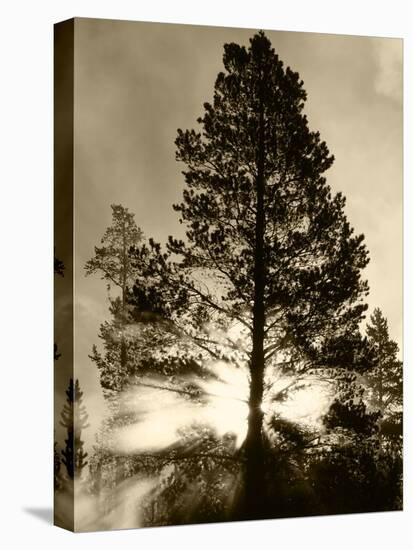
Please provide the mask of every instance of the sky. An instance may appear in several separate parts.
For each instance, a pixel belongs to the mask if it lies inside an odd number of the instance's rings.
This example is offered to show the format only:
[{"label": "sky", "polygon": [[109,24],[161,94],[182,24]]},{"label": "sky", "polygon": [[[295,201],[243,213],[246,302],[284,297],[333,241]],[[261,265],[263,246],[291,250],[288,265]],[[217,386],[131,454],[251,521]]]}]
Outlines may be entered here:
[{"label": "sky", "polygon": [[[183,233],[171,204],[180,201],[184,184],[181,165],[176,162],[174,142],[178,129],[196,128],[196,120],[203,112],[202,104],[212,99],[214,81],[222,66],[223,44],[232,41],[246,45],[256,30],[86,19],[76,19],[74,75],[75,119],[74,168],[75,190],[75,370],[84,390],[87,408],[98,410],[102,404],[97,369],[88,357],[93,343],[98,343],[99,326],[108,316],[106,284],[96,276],[84,277],[84,266],[111,220],[111,203],[121,204],[134,213],[136,221],[146,236],[162,242],[171,234],[179,236]],[[356,232],[365,234],[371,262],[364,273],[370,284],[368,316],[378,306],[388,319],[391,337],[402,345],[402,40],[306,33],[265,31],[276,51],[286,65],[299,72],[308,95],[306,110],[311,130],[318,130],[337,160],[325,176],[334,192],[341,191],[347,197],[346,213]]]}]

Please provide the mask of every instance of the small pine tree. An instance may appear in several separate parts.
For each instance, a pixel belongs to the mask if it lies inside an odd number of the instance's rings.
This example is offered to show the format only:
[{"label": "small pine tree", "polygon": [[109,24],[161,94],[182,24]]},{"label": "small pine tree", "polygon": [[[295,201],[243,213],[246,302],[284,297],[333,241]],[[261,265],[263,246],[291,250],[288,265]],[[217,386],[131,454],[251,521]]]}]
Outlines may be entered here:
[{"label": "small pine tree", "polygon": [[62,411],[60,424],[67,429],[67,437],[65,440],[65,449],[62,450],[62,461],[66,468],[67,474],[70,479],[79,478],[83,469],[88,463],[85,459],[87,458],[88,454],[82,450],[84,443],[81,438],[82,430],[89,427],[88,421],[88,415],[83,404],[83,393],[80,389],[80,385],[78,380],[74,381],[70,378],[69,386],[66,392],[67,399]]},{"label": "small pine tree", "polygon": [[59,455],[58,444],[55,440],[54,445],[54,490],[57,491],[61,488],[61,459]]},{"label": "small pine tree", "polygon": [[398,358],[399,347],[397,343],[390,339],[387,320],[380,309],[376,308],[371,317],[366,329],[367,336],[374,350],[375,360],[374,368],[366,375],[366,382],[370,406],[381,413],[381,426],[382,432],[390,431],[401,435],[401,416],[403,396],[403,378],[402,374],[403,364]]},{"label": "small pine tree", "polygon": [[[58,258],[57,257],[55,253],[54,254],[54,273],[63,277],[64,275],[64,271],[65,267],[63,262]],[[58,360],[61,355],[58,350],[58,347],[56,343],[54,343],[54,361]]]},{"label": "small pine tree", "polygon": [[64,275],[64,271],[65,267],[63,261],[61,261],[54,253],[54,273],[63,277]]}]

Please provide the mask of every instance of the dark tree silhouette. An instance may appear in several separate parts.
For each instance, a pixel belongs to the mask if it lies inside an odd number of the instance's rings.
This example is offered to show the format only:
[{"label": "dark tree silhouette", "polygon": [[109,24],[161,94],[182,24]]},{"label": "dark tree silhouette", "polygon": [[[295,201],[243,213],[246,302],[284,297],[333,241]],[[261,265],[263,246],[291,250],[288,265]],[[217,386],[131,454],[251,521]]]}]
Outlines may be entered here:
[{"label": "dark tree silhouette", "polygon": [[[57,275],[64,276],[64,263],[58,258],[57,257],[55,251],[54,253],[54,274]],[[58,347],[56,343],[54,343],[54,360],[56,361],[61,355],[58,350]]]},{"label": "dark tree silhouette", "polygon": [[308,468],[308,476],[317,492],[319,502],[323,504],[319,513],[352,513],[397,510],[402,508],[402,457],[399,443],[382,445],[380,435],[381,412],[369,408],[365,388],[356,380],[343,384],[337,399],[334,400],[324,420],[326,431],[321,439],[322,444],[312,456]]},{"label": "dark tree silhouette", "polygon": [[381,416],[380,425],[380,432],[384,435],[402,436],[402,426],[403,384],[402,362],[398,358],[399,349],[397,343],[390,339],[387,320],[383,315],[380,309],[376,308],[371,316],[370,321],[366,329],[367,334],[370,344],[373,348],[375,356],[374,368],[368,372],[365,378],[370,406],[375,410],[379,411]]},{"label": "dark tree silhouette", "polygon": [[186,164],[183,203],[174,207],[187,229],[185,242],[170,237],[165,254],[155,242],[134,249],[134,267],[139,274],[130,299],[140,314],[151,315],[171,338],[180,339],[180,353],[195,360],[202,354],[221,361],[246,362],[250,379],[248,429],[243,451],[245,462],[245,506],[243,518],[269,516],[266,499],[265,446],[262,404],[266,387],[266,375],[277,370],[299,379],[312,369],[334,367],[354,369],[363,363],[361,349],[364,344],[357,327],[366,308],[362,301],[369,289],[361,277],[361,271],[368,261],[362,235],[355,235],[344,214],[345,199],[340,193],[333,195],[323,175],[334,161],[318,132],[311,132],[303,110],[307,95],[298,74],[283,66],[264,33],[260,32],[251,39],[249,49],[232,43],[224,46],[224,69],[216,79],[213,102],[204,104],[205,113],[198,121],[202,130],[179,130],[176,142],[178,160]]},{"label": "dark tree silhouette", "polygon": [[71,479],[80,478],[83,469],[87,464],[87,453],[83,451],[83,447],[84,443],[81,438],[82,430],[89,427],[88,421],[88,415],[83,404],[83,393],[80,389],[79,381],[70,379],[69,385],[66,391],[67,399],[62,411],[60,424],[67,430],[67,437],[65,440],[65,447],[62,451],[62,461],[66,468],[67,476]]},{"label": "dark tree silhouette", "polygon": [[57,274],[63,277],[64,275],[64,263],[57,257],[55,253],[54,254],[54,274]]},{"label": "dark tree silhouette", "polygon": [[58,347],[56,343],[54,343],[54,359],[55,361],[59,359],[61,357],[61,353],[58,351]]},{"label": "dark tree silhouette", "polygon": [[61,487],[61,460],[58,448],[58,444],[55,440],[54,445],[54,491],[58,491]]},{"label": "dark tree silhouette", "polygon": [[[350,373],[337,384],[337,394],[324,418],[324,432],[320,440],[321,444],[308,466],[308,476],[317,491],[322,513],[346,513],[397,510],[402,509],[402,457],[400,437],[387,437],[383,442],[383,413],[377,405],[375,394],[368,382],[372,377],[374,387],[377,382],[377,347],[372,336],[371,327],[368,326],[369,342],[370,368],[360,376],[355,373]],[[387,326],[381,317],[379,324],[382,329]],[[378,321],[380,316],[376,310],[372,317]]]}]

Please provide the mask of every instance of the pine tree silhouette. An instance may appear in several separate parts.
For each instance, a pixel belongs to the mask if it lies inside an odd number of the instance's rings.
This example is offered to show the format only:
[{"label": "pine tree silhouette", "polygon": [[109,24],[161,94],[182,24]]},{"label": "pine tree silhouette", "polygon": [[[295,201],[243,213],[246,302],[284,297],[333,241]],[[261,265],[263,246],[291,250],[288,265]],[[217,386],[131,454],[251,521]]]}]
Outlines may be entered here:
[{"label": "pine tree silhouette", "polygon": [[[320,134],[310,130],[304,108],[307,96],[299,75],[283,65],[263,32],[251,37],[249,49],[234,43],[224,45],[224,70],[217,75],[212,103],[206,103],[197,129],[178,130],[176,158],[186,166],[183,172],[186,183],[182,203],[173,205],[186,229],[185,241],[170,236],[165,249],[152,240],[132,252],[137,276],[131,300],[139,311],[152,314],[169,333],[169,337],[185,334],[187,346],[193,345],[193,359],[205,352],[215,360],[240,361],[249,366],[249,384],[247,434],[243,447],[245,463],[245,518],[266,517],[265,439],[263,401],[265,397],[265,374],[289,364],[289,375],[302,376],[308,368],[354,367],[362,342],[358,326],[367,307],[363,302],[369,288],[361,275],[369,259],[363,236],[355,234],[346,217],[344,195],[333,193],[324,176],[334,160]],[[211,325],[226,332],[225,342],[211,338]],[[232,328],[243,335],[242,346],[227,335]]]},{"label": "pine tree silhouette", "polygon": [[61,488],[61,459],[59,455],[58,444],[56,440],[54,443],[54,490],[57,491]]},{"label": "pine tree silhouette", "polygon": [[367,374],[366,381],[370,405],[375,410],[379,411],[381,416],[380,427],[381,434],[396,437],[401,437],[402,433],[403,382],[403,364],[398,358],[399,348],[397,343],[390,338],[387,320],[380,309],[376,308],[371,316],[370,321],[367,325],[366,332],[375,354],[375,367]]},{"label": "pine tree silhouette", "polygon": [[67,432],[67,437],[65,440],[65,447],[62,451],[63,458],[62,461],[66,468],[67,474],[70,479],[79,478],[83,469],[88,464],[85,460],[89,454],[83,451],[83,447],[84,443],[81,438],[82,430],[89,427],[88,421],[88,415],[82,401],[83,393],[80,389],[79,381],[76,379],[75,383],[70,378],[69,386],[66,391],[67,399],[62,411],[60,424],[66,428]]},{"label": "pine tree silhouette", "polygon": [[[54,274],[57,275],[64,277],[64,271],[65,267],[63,262],[56,256],[56,253],[54,253]],[[56,343],[54,343],[54,359],[55,361],[59,359],[61,355],[58,350],[58,347]]]}]

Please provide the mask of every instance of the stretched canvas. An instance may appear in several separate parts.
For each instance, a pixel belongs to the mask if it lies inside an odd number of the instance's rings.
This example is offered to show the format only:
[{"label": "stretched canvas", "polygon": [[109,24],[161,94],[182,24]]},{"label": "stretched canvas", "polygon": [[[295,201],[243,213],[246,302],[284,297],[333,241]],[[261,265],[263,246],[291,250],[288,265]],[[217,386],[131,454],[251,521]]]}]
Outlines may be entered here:
[{"label": "stretched canvas", "polygon": [[396,39],[75,18],[55,25],[55,346],[54,350],[55,398],[54,487],[56,525],[75,531],[84,531],[396,510],[402,510],[402,39]]}]

